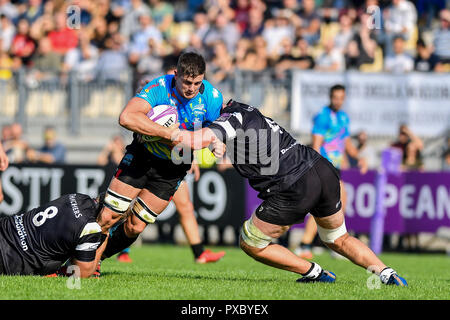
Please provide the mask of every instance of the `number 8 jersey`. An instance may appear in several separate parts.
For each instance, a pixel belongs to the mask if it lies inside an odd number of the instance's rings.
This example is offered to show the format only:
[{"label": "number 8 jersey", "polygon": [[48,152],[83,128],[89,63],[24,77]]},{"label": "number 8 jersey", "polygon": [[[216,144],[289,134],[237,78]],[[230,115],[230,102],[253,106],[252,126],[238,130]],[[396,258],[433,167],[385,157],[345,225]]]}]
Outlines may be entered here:
[{"label": "number 8 jersey", "polygon": [[98,211],[96,203],[91,197],[81,194],[68,194],[37,208],[31,210],[26,213],[7,217],[0,219],[0,267],[4,274],[37,275],[51,274],[57,271],[65,261],[72,257],[79,261],[87,262],[95,260],[95,253],[101,242],[101,229],[96,220]]}]

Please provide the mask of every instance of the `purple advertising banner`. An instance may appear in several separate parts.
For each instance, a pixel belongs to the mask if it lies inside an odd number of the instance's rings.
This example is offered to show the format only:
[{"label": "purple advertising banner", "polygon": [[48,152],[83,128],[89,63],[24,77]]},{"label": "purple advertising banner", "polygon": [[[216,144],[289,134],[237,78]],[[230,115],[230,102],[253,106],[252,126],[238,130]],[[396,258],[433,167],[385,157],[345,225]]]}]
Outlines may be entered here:
[{"label": "purple advertising banner", "polygon": [[[388,174],[384,200],[386,211],[384,226],[384,233],[401,233],[434,232],[441,226],[450,227],[450,172],[407,172],[399,175]],[[366,233],[370,232],[371,219],[375,212],[377,195],[376,184],[377,171],[370,171],[363,175],[357,170],[344,170],[341,175],[347,192],[346,223],[347,229],[355,232]],[[246,215],[248,218],[261,202],[257,197],[257,193],[247,185],[247,206]]]}]

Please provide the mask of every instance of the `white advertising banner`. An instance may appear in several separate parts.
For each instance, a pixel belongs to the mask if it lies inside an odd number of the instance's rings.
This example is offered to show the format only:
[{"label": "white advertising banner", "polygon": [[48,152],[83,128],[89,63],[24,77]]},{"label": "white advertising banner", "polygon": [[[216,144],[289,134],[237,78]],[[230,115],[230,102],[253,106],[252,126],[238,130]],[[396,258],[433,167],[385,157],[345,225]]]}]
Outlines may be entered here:
[{"label": "white advertising banner", "polygon": [[294,131],[302,133],[310,133],[312,128],[312,120],[314,115],[325,106],[329,104],[329,88],[336,84],[342,84],[346,86],[347,94],[343,110],[347,112],[350,118],[350,130],[353,134],[363,129],[368,133],[374,135],[397,135],[399,125],[403,123],[408,125],[417,134],[428,137],[441,136],[450,128],[450,74],[422,73],[412,73],[401,75],[396,75],[384,73],[361,73],[357,72],[337,73],[328,73],[298,70],[294,72],[293,76],[291,104],[291,127]]}]

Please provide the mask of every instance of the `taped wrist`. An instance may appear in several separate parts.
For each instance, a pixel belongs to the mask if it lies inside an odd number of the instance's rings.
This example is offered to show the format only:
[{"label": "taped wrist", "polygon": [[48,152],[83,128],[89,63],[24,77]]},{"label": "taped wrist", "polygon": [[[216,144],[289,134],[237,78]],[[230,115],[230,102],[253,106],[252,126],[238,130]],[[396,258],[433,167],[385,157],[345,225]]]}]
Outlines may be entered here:
[{"label": "taped wrist", "polygon": [[312,279],[316,279],[322,274],[323,270],[321,266],[319,264],[312,262],[312,265],[310,269],[304,274],[301,276]]},{"label": "taped wrist", "polygon": [[125,228],[125,223],[122,223],[111,233],[102,257],[108,258],[118,253],[127,248],[136,241],[138,237],[130,238],[126,236],[124,226]]}]

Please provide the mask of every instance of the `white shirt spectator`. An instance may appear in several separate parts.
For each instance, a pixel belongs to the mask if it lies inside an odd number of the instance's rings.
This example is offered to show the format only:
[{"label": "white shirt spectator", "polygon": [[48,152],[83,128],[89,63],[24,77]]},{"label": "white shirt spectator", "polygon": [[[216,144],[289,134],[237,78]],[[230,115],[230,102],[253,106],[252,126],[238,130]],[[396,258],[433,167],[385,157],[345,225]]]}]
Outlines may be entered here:
[{"label": "white shirt spectator", "polygon": [[267,25],[262,34],[262,35],[265,40],[267,44],[267,51],[270,55],[274,55],[276,56],[282,54],[282,48],[281,43],[283,39],[287,38],[293,41],[294,39],[294,30],[292,25],[288,24],[286,19],[286,22],[282,22],[271,25]]},{"label": "white shirt spectator", "polygon": [[12,4],[11,4],[10,0],[0,0],[0,15],[4,15],[8,17],[10,20],[14,19],[18,16],[19,12],[16,6]]},{"label": "white shirt spectator", "polygon": [[145,54],[149,51],[149,42],[152,38],[158,45],[162,43],[163,37],[161,33],[157,27],[153,25],[148,25],[145,29],[138,32],[134,34],[133,39],[130,45],[130,52],[134,53]]},{"label": "white shirt spectator", "polygon": [[[386,32],[392,34],[405,34],[409,38],[415,27],[417,22],[417,11],[413,3],[409,1],[405,0],[393,0],[393,4],[387,9],[386,13],[386,17],[385,24]],[[406,29],[406,33],[404,33],[404,29]]]},{"label": "white shirt spectator", "polygon": [[1,19],[0,24],[0,37],[2,40],[2,50],[7,52],[10,48],[12,42],[16,33],[16,29],[12,23],[8,18],[5,17]]},{"label": "white shirt spectator", "polygon": [[345,58],[343,52],[339,49],[334,46],[334,39],[329,39],[324,45],[325,50],[316,60],[316,64],[315,69],[320,71],[335,72],[345,71]]},{"label": "white shirt spectator", "polygon": [[140,28],[140,24],[138,22],[141,15],[151,16],[151,10],[149,6],[144,3],[140,0],[136,2],[135,7],[131,7],[131,8],[124,16],[121,21],[120,30],[121,34],[128,40],[134,33],[138,32]]},{"label": "white shirt spectator", "polygon": [[401,54],[393,55],[386,57],[385,62],[385,71],[395,73],[404,73],[412,71],[414,68],[414,61],[411,57],[406,54]]},{"label": "white shirt spectator", "polygon": [[77,75],[78,79],[85,81],[89,81],[94,79],[96,75],[97,65],[99,56],[99,52],[97,48],[93,45],[89,45],[88,52],[89,50],[89,57],[84,57],[79,47],[72,49],[68,51],[65,57],[64,64],[68,66],[70,70],[75,70]]}]

